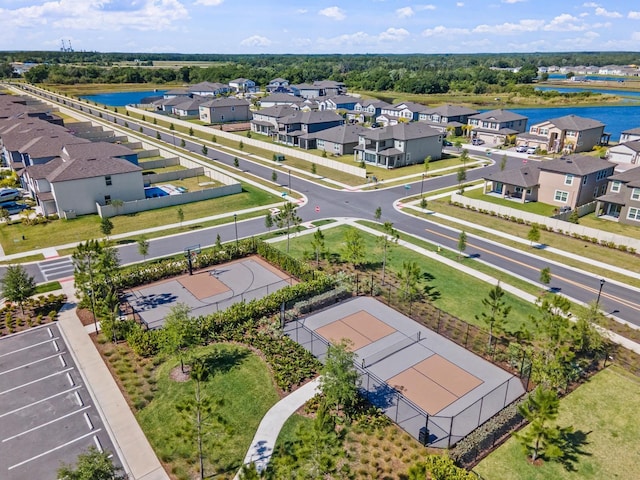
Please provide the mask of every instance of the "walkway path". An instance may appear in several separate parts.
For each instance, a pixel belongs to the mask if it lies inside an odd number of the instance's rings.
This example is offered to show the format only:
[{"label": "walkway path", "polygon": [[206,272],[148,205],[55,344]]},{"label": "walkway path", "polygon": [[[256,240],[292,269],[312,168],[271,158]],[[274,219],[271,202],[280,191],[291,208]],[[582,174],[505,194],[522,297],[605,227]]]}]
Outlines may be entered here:
[{"label": "walkway path", "polygon": [[[297,410],[300,408],[318,392],[319,384],[319,378],[314,379],[278,402],[265,414],[258,428],[243,462],[243,464],[247,464],[254,463],[258,472],[262,472],[267,466],[272,456],[279,433],[287,419]],[[239,479],[240,471],[234,479]]]}]

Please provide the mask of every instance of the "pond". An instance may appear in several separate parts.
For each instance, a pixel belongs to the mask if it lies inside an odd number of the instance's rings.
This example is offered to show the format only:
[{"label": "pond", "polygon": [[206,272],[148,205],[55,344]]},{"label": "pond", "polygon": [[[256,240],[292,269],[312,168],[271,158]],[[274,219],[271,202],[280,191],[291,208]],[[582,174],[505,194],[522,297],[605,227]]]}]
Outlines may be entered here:
[{"label": "pond", "polygon": [[147,97],[162,97],[166,90],[147,90],[143,91],[112,92],[92,95],[81,96],[80,98],[108,106],[115,107],[141,103],[141,100]]}]

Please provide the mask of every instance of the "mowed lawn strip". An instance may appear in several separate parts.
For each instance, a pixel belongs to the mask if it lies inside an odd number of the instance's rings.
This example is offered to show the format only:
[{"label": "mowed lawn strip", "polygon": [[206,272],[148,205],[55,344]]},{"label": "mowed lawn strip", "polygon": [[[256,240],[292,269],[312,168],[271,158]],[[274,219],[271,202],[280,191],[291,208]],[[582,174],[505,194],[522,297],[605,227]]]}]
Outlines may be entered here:
[{"label": "mowed lawn strip", "polygon": [[638,466],[640,462],[640,423],[635,420],[635,412],[640,411],[640,379],[631,375],[616,367],[611,367],[593,376],[589,381],[561,400],[557,424],[561,426],[573,426],[575,430],[586,434],[586,443],[579,448],[586,453],[577,456],[573,471],[566,470],[560,463],[546,462],[539,466],[532,465],[526,460],[519,443],[512,438],[481,462],[474,470],[486,480],[574,480],[629,479],[638,478]]},{"label": "mowed lawn strip", "polygon": [[[401,271],[403,262],[417,262],[422,272],[432,275],[434,279],[430,283],[441,295],[433,302],[435,306],[470,323],[486,328],[483,322],[474,317],[487,309],[481,303],[492,287],[488,284],[462,272],[430,259],[402,246],[394,245],[390,250],[387,260],[387,270],[396,273]],[[512,331],[525,327],[531,330],[533,326],[530,316],[536,314],[535,306],[506,292],[504,299],[512,308],[506,324],[506,329]],[[345,230],[350,227],[342,226],[324,230],[325,246],[328,253],[341,253],[343,249]],[[376,268],[381,269],[383,255],[381,247],[377,244],[375,236],[361,232],[365,242],[365,249],[368,261],[377,264]],[[301,236],[290,240],[290,254],[298,258],[303,258],[306,252],[311,255],[310,236]],[[278,248],[286,251],[286,240],[273,244]],[[367,271],[362,269],[363,279],[368,275]]]},{"label": "mowed lawn strip", "polygon": [[[214,478],[233,478],[243,459],[260,422],[266,412],[277,402],[279,398],[267,365],[246,347],[222,344],[216,344],[196,349],[194,355],[199,357],[218,356],[212,363],[212,370],[208,379],[201,384],[203,398],[212,399],[213,413],[221,415],[227,421],[227,430],[210,425],[217,423],[208,418],[204,427],[205,477],[228,472]],[[190,425],[177,410],[177,405],[195,398],[195,381],[177,382],[169,377],[171,370],[181,364],[175,360],[170,360],[159,366],[156,372],[157,390],[151,402],[137,413],[138,421],[162,462],[169,463],[172,472],[179,478],[195,478],[194,474],[197,463],[197,449],[195,440],[190,441],[184,430]],[[221,405],[216,404],[218,400],[222,401]]]}]

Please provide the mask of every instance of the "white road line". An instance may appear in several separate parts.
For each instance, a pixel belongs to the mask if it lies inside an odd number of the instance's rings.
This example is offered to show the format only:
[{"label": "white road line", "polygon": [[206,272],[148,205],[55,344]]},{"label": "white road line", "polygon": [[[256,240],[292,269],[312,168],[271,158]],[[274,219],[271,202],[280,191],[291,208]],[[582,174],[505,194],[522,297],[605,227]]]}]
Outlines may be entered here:
[{"label": "white road line", "polygon": [[30,407],[49,400],[62,395],[69,393],[80,388],[80,386],[76,386],[69,389],[55,394],[40,400],[31,403],[15,409],[0,415],[0,418],[13,414]]},{"label": "white road line", "polygon": [[70,372],[66,372],[68,373],[66,374],[69,382],[72,387],[76,384],[75,383],[72,378]]},{"label": "white road line", "polygon": [[[52,340],[45,340],[47,341],[40,342],[20,349],[5,353],[6,354],[1,354],[0,357],[2,357],[6,356],[26,350],[45,344],[50,343]],[[55,340],[59,339],[59,337],[53,337],[53,340]]]},{"label": "white road line", "polygon": [[54,340],[53,343],[53,344],[55,351],[59,352],[57,351],[59,351],[59,347],[57,343],[58,342]]},{"label": "white road line", "polygon": [[[68,367],[67,366],[66,361],[65,361],[63,356],[61,355],[59,355],[59,359],[62,366],[62,368]],[[68,372],[67,373],[68,375]]]},{"label": "white road line", "polygon": [[53,338],[54,336],[52,331],[51,328],[47,327],[47,330],[49,334],[50,338]]},{"label": "white road line", "polygon": [[[101,453],[104,451],[102,446],[97,436],[94,436],[94,442],[96,446],[96,447]],[[113,457],[111,456],[113,455],[109,455],[109,458]]]},{"label": "white road line", "polygon": [[90,419],[88,414],[85,411],[84,415],[85,421],[86,421],[90,431],[94,429],[94,427]]},{"label": "white road line", "polygon": [[22,368],[25,368],[38,363],[57,357],[61,357],[60,353],[53,355],[36,360],[32,362],[21,365],[5,371],[0,372],[0,375],[3,375],[18,370]]},{"label": "white road line", "polygon": [[8,470],[12,470],[25,464],[61,449],[83,439],[92,435],[93,435],[101,430],[100,428],[94,432],[88,433],[66,443],[32,457],[12,466],[8,467]]},{"label": "white road line", "polygon": [[27,434],[44,427],[64,419],[74,415],[92,407],[90,406],[86,406],[80,409],[69,413],[63,416],[54,419],[50,421],[27,430],[2,440],[2,443],[12,440],[21,436]]},{"label": "white road line", "polygon": [[74,369],[75,368],[71,367],[70,368],[51,374],[21,385],[12,388],[7,390],[1,391],[0,394],[1,395],[15,391],[27,386],[34,384],[46,379],[65,373]]},{"label": "white road line", "polygon": [[82,406],[84,405],[82,400],[80,396],[78,391],[73,392],[75,393],[76,400],[77,400],[79,405]]}]

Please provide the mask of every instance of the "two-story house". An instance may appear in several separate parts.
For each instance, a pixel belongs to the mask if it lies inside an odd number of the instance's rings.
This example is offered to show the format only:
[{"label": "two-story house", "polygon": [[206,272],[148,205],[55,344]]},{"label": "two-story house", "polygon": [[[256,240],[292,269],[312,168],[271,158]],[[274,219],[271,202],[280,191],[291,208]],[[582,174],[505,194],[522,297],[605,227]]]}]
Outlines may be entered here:
[{"label": "two-story house", "polygon": [[616,221],[622,223],[640,227],[640,167],[636,167],[626,171],[613,175],[608,178],[607,192],[597,198],[596,215],[603,218]]},{"label": "two-story house", "polygon": [[258,89],[255,82],[252,80],[244,78],[239,78],[231,80],[228,84],[236,93],[254,93],[258,91]]},{"label": "two-story house", "polygon": [[618,172],[625,171],[636,167],[640,165],[640,140],[635,140],[622,143],[608,149],[606,158],[617,165],[615,170]]},{"label": "two-story house", "polygon": [[458,135],[462,134],[462,127],[468,123],[468,117],[479,114],[479,111],[462,106],[448,104],[435,107],[426,107],[418,114],[418,120],[426,123],[430,126],[444,132],[451,131],[454,135]]},{"label": "two-story house", "polygon": [[621,132],[621,135],[619,143],[624,143],[632,141],[640,140],[640,127],[636,128],[634,128],[625,130]]},{"label": "two-story house", "polygon": [[604,131],[605,125],[599,121],[574,115],[566,115],[566,116],[550,119],[531,126],[528,133],[519,134],[516,141],[517,145],[523,145],[552,153],[562,153],[566,154],[583,152],[592,150],[594,146],[608,143],[608,135]]},{"label": "two-story house", "polygon": [[196,84],[192,85],[187,88],[188,92],[194,95],[205,96],[215,96],[227,94],[233,91],[229,85],[216,82],[201,82]]},{"label": "two-story house", "polygon": [[285,93],[274,93],[262,98],[259,103],[261,108],[267,108],[275,106],[289,106],[297,108],[301,108],[305,103],[304,99],[291,94]]},{"label": "two-story house", "polygon": [[353,154],[355,148],[359,142],[359,135],[368,130],[364,127],[359,125],[345,124],[312,133],[303,135],[299,137],[299,144],[301,148],[308,149],[316,149],[321,150],[329,154],[337,156]]},{"label": "two-story house", "polygon": [[407,121],[417,121],[419,118],[419,113],[425,109],[425,105],[420,104],[413,102],[404,102],[381,108],[381,115],[399,119],[401,118]]},{"label": "two-story house", "polygon": [[209,124],[230,122],[244,122],[249,120],[253,117],[250,111],[250,102],[244,99],[240,99],[233,97],[219,97],[205,102],[199,105],[199,119],[204,122]]},{"label": "two-story house", "polygon": [[359,99],[355,97],[347,95],[335,95],[337,96],[326,97],[322,97],[322,99],[317,100],[317,110],[353,110],[355,106]]},{"label": "two-story house", "polygon": [[423,162],[426,157],[430,156],[433,161],[441,158],[443,134],[423,123],[415,122],[413,123],[399,123],[395,125],[381,128],[369,129],[359,135],[359,142],[355,149],[355,160],[386,168],[395,168]]},{"label": "two-story house", "polygon": [[490,145],[496,146],[504,144],[507,137],[513,135],[526,132],[528,118],[522,115],[506,110],[499,109],[479,113],[468,117],[468,125],[471,129],[470,136],[481,140]]},{"label": "two-story house", "polygon": [[266,87],[266,91],[269,93],[281,92],[282,93],[290,93],[289,87],[290,85],[288,80],[283,78],[278,77],[270,81]]},{"label": "two-story house", "polygon": [[381,100],[371,99],[369,100],[359,100],[354,106],[353,110],[347,113],[347,119],[361,123],[369,122],[373,123],[376,117],[380,116],[383,108],[391,107],[389,103]]},{"label": "two-story house", "polygon": [[252,119],[250,122],[251,131],[257,133],[274,137],[277,135],[278,129],[278,123],[279,119],[290,116],[296,113],[299,109],[286,105],[279,105],[257,110],[252,113]]},{"label": "two-story house", "polygon": [[294,146],[299,146],[299,137],[303,135],[310,134],[344,124],[344,119],[334,111],[299,111],[291,115],[278,119],[278,128],[276,140],[279,142]]}]

